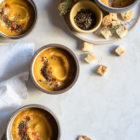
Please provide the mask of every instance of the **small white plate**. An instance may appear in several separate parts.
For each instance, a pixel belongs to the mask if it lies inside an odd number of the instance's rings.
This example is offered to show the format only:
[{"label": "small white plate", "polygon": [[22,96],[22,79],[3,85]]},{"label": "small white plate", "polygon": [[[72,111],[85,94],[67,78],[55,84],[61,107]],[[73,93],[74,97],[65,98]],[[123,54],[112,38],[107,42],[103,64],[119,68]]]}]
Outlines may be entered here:
[{"label": "small white plate", "polygon": [[[74,35],[80,39],[87,42],[97,45],[100,45],[111,44],[115,42],[121,38],[113,37],[111,37],[111,38],[107,40],[105,39],[100,35],[98,35],[98,31],[97,31],[93,33],[87,34],[83,33],[79,33],[74,30],[71,26],[69,20],[69,14],[68,14],[64,16],[64,21],[67,25],[72,33]],[[127,33],[130,33],[137,23],[139,19],[140,15],[140,3],[139,3],[132,9],[133,11],[133,16],[131,20],[132,21],[130,21],[127,23],[126,24],[127,27],[129,32]],[[122,20],[121,22],[123,22]]]}]

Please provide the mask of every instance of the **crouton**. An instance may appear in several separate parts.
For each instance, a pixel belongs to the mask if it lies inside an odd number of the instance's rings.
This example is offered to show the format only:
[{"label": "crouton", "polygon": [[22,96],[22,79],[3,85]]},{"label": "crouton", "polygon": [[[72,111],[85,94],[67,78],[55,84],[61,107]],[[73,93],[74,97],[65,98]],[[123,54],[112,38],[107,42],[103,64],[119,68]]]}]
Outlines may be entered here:
[{"label": "crouton", "polygon": [[83,42],[82,51],[84,51],[91,52],[93,47],[93,44],[87,42]]},{"label": "crouton", "polygon": [[96,56],[93,55],[93,53],[89,53],[85,58],[85,61],[90,64],[97,59]]},{"label": "crouton", "polygon": [[116,21],[112,21],[112,26],[115,26],[120,25],[120,21],[118,20],[114,20]]},{"label": "crouton", "polygon": [[121,38],[125,37],[127,35],[128,31],[127,27],[124,25],[120,25],[119,28],[116,29],[116,31],[117,35]]},{"label": "crouton", "polygon": [[109,13],[110,17],[111,15],[112,21],[117,21],[118,19],[117,14],[115,13]]},{"label": "crouton", "polygon": [[100,34],[106,39],[109,39],[112,35],[111,31],[106,27],[105,27],[100,30]]},{"label": "crouton", "polygon": [[112,21],[112,16],[108,15],[107,15],[103,17],[102,24],[103,26],[107,26],[111,25]]},{"label": "crouton", "polygon": [[102,76],[104,76],[106,74],[108,67],[104,65],[100,65],[97,69],[97,73]]},{"label": "crouton", "polygon": [[120,14],[123,21],[128,21],[132,19],[132,15],[133,13],[132,8],[131,10],[123,12]]},{"label": "crouton", "polygon": [[126,52],[126,50],[122,47],[124,46],[120,45],[115,49],[115,53],[119,56],[121,56],[125,54]]},{"label": "crouton", "polygon": [[80,140],[91,140],[89,137],[85,136],[81,136],[77,139]]}]

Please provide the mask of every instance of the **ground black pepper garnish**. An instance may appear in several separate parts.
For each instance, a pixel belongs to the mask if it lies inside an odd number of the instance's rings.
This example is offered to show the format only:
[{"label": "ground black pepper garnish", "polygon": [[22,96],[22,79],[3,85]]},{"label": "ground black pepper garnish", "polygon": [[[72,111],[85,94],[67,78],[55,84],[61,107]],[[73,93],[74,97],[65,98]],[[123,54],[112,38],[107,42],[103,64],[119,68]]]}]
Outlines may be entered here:
[{"label": "ground black pepper garnish", "polygon": [[89,9],[81,9],[78,13],[77,11],[76,17],[75,15],[74,20],[78,27],[84,30],[89,30],[94,27],[97,21],[95,13]]},{"label": "ground black pepper garnish", "polygon": [[[57,90],[56,87],[58,87],[58,82],[54,76],[53,78],[52,71],[52,67],[49,67],[49,62],[47,58],[44,59],[44,58],[40,60],[43,62],[43,66],[40,70],[40,71],[42,75],[45,79],[44,83],[52,87],[54,89],[52,90]],[[52,55],[51,59],[55,59]],[[42,82],[41,80],[40,82]]]},{"label": "ground black pepper garnish", "polygon": [[26,118],[19,123],[18,128],[18,134],[21,139],[22,140],[30,140],[30,139],[27,133],[28,125],[28,121],[30,121],[30,117],[27,116]]},{"label": "ground black pepper garnish", "polygon": [[49,82],[49,85],[53,85],[51,84],[53,83],[57,80],[54,78],[53,79],[51,68],[48,68],[48,64],[49,66],[48,61],[49,60],[45,60],[44,62],[44,66],[42,67],[40,71],[41,71],[41,73],[46,80],[45,83],[48,84]]}]

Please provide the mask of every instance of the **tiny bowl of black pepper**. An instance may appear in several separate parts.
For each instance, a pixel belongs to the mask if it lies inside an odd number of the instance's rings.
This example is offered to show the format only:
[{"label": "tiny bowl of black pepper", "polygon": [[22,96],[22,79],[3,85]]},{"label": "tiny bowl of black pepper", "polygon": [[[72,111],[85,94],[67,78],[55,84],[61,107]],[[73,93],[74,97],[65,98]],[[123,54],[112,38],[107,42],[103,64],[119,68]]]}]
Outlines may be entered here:
[{"label": "tiny bowl of black pepper", "polygon": [[77,3],[72,7],[72,8],[70,12],[70,22],[72,26],[77,32],[86,33],[90,33],[94,32],[100,27],[102,20],[102,12],[95,3],[94,3],[90,1],[81,1]]},{"label": "tiny bowl of black pepper", "polygon": [[54,140],[60,140],[60,132],[61,134],[60,126],[59,122],[55,114],[48,108],[44,106],[37,104],[28,104],[30,105],[26,105],[18,109],[12,114],[11,115],[7,125],[6,134],[6,139],[9,140],[18,140],[16,139],[25,140],[29,140],[33,139],[40,140],[47,140],[45,139]]},{"label": "tiny bowl of black pepper", "polygon": [[55,95],[64,93],[71,89],[75,84],[79,76],[79,64],[78,60],[76,56],[72,50],[62,45],[58,44],[51,44],[47,45],[38,49],[32,59],[30,67],[30,76],[34,85],[41,91],[45,93]]}]

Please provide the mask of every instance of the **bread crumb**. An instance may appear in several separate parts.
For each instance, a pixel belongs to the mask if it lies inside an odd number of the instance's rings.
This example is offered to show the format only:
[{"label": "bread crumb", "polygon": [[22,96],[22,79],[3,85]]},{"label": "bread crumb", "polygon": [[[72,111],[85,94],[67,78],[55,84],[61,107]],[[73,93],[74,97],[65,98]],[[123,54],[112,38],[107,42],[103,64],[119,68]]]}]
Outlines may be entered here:
[{"label": "bread crumb", "polygon": [[90,52],[85,58],[85,61],[90,64],[97,59],[96,56],[92,55],[94,54]]},{"label": "bread crumb", "polygon": [[87,42],[83,42],[82,51],[87,51],[88,52],[92,51],[93,47],[93,44]]},{"label": "bread crumb", "polygon": [[104,76],[106,74],[108,67],[104,65],[100,65],[97,69],[97,73],[102,76]]},{"label": "bread crumb", "polygon": [[127,27],[124,25],[122,25],[117,29],[116,30],[117,35],[121,38],[125,37],[127,35],[128,31]]},{"label": "bread crumb", "polygon": [[119,56],[121,56],[125,54],[126,52],[126,50],[122,47],[124,46],[120,45],[115,49],[115,53]]},{"label": "bread crumb", "polygon": [[77,139],[80,140],[91,140],[89,137],[85,136],[81,136]]},{"label": "bread crumb", "polygon": [[101,29],[100,32],[102,36],[106,39],[109,39],[112,35],[111,31],[106,27],[105,27]]}]

